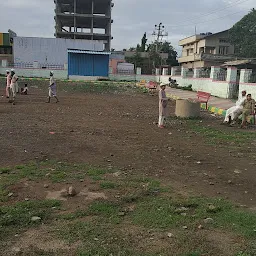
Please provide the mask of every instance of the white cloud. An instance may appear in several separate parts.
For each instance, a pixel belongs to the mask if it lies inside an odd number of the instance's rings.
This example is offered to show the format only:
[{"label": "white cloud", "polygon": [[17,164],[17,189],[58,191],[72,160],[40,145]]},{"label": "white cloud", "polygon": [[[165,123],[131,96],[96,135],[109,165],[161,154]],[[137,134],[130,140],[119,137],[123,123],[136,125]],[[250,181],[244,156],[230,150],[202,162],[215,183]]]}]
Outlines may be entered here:
[{"label": "white cloud", "polygon": [[[144,32],[148,33],[150,42],[152,33],[155,24],[162,22],[165,24],[169,34],[168,38],[177,49],[179,39],[190,35],[194,33],[196,24],[198,32],[215,32],[230,28],[236,22],[251,9],[256,6],[255,0],[184,0],[180,1],[174,0],[114,0],[113,17],[114,21],[112,29],[112,33],[114,38],[112,45],[113,48],[118,49],[128,48],[139,43]],[[21,36],[32,36],[53,37],[54,33],[54,0],[0,0],[0,32],[7,32],[9,28],[15,31]],[[217,17],[223,17],[227,15],[231,15],[221,19]]]}]

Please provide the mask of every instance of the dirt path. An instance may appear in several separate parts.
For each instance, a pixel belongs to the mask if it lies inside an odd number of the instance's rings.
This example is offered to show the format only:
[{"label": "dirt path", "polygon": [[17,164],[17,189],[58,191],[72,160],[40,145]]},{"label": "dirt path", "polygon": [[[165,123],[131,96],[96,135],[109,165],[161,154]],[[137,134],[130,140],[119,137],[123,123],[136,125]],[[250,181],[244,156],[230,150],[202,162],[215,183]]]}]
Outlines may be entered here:
[{"label": "dirt path", "polygon": [[[157,119],[158,112],[157,105],[157,98],[145,94],[123,93],[98,94],[94,93],[69,93],[64,91],[60,92],[60,104],[53,103],[49,104],[44,103],[47,92],[39,89],[31,88],[29,96],[18,96],[18,104],[14,106],[7,104],[3,97],[0,102],[0,124],[1,130],[0,153],[0,167],[11,166],[36,160],[55,159],[59,161],[82,162],[105,167],[110,165],[122,169],[140,173],[157,178],[169,184],[180,193],[188,193],[197,195],[220,196],[251,207],[256,207],[256,174],[255,135],[252,132],[248,145],[244,144],[240,147],[230,144],[217,144],[209,145],[204,135],[196,132],[189,122],[171,119],[167,129],[161,131],[154,123]],[[218,126],[220,121],[206,114],[200,126],[209,128],[219,129],[220,133],[225,132],[230,133],[234,131],[228,128]],[[170,103],[171,113],[174,109],[174,103]]]}]

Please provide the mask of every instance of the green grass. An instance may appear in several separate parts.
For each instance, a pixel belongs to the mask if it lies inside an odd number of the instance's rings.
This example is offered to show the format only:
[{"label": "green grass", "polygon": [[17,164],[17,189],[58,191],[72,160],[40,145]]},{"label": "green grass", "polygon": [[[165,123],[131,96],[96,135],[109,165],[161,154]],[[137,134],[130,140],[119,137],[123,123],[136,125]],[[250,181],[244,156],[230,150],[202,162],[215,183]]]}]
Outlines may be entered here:
[{"label": "green grass", "polygon": [[60,207],[61,205],[62,204],[58,201],[54,200],[45,200],[41,201],[36,201],[20,202],[10,206],[4,206],[0,207],[0,226],[3,227],[7,227],[14,226],[18,228],[21,227],[25,227],[29,226],[33,224],[31,221],[31,217],[36,216],[41,217],[43,221],[48,220],[51,215],[52,211],[52,207]]},{"label": "green grass", "polygon": [[[20,202],[10,206],[0,206],[0,241],[5,239],[13,233],[17,233],[24,229],[27,229],[31,227],[36,226],[42,223],[46,223],[51,220],[52,220],[53,216],[53,207],[59,208],[62,204],[58,201],[54,200],[45,200],[41,201],[36,201]],[[35,216],[41,218],[41,221],[35,222],[31,222],[31,218]]]},{"label": "green grass", "polygon": [[[233,256],[252,256],[255,251],[253,243],[256,239],[256,215],[236,207],[231,203],[221,199],[195,198],[189,197],[185,198],[175,195],[171,188],[162,185],[160,181],[146,177],[139,177],[135,175],[121,175],[117,178],[108,174],[115,171],[94,167],[84,164],[71,164],[53,161],[38,163],[31,163],[27,165],[21,165],[11,168],[2,169],[0,184],[0,197],[6,197],[8,192],[8,185],[14,184],[22,179],[39,180],[48,180],[52,182],[60,182],[71,181],[82,178],[89,178],[103,190],[107,190],[105,195],[110,196],[108,200],[98,200],[76,207],[73,212],[63,212],[60,202],[47,200],[22,202],[0,208],[0,240],[4,241],[16,234],[43,223],[52,230],[52,234],[57,236],[71,244],[77,242],[81,245],[77,250],[76,255],[136,255],[146,256],[161,255],[166,256],[175,253],[180,256],[195,256],[207,253],[221,255],[219,249],[211,245],[198,228],[200,224],[204,226],[204,232],[223,232],[223,234],[232,234],[232,238],[240,237],[242,241],[247,241],[248,247],[245,251],[243,242],[240,247],[234,249],[234,251],[242,251]],[[153,231],[165,238],[153,238],[158,240],[159,246],[149,249],[138,247],[137,235],[142,236],[141,241],[155,242],[148,239]],[[172,240],[177,248],[166,247],[167,232],[172,232],[176,235]],[[42,220],[35,223],[31,222],[32,216],[39,216]],[[185,216],[176,210],[185,206]],[[213,218],[213,223],[207,224],[203,222],[207,218]],[[134,237],[128,232],[130,227],[136,230]],[[49,255],[45,252],[37,251],[37,255]],[[162,248],[160,239],[165,239]],[[187,230],[183,230],[183,226],[188,226]],[[110,197],[117,194],[118,197]]]},{"label": "green grass", "polygon": [[251,143],[254,139],[255,141],[255,135],[254,133],[244,132],[240,130],[236,130],[224,131],[221,128],[219,129],[211,127],[204,126],[204,125],[195,120],[189,120],[190,126],[193,131],[205,137],[209,143],[213,144],[221,142],[222,143],[226,143],[230,144],[231,143],[242,144]]},{"label": "green grass", "polygon": [[1,168],[0,171],[1,175],[0,184],[0,202],[4,202],[8,200],[7,194],[12,191],[8,191],[9,186],[15,184],[23,179],[31,181],[45,180],[49,182],[56,183],[71,182],[75,180],[79,180],[84,179],[89,176],[93,181],[102,180],[105,174],[113,172],[107,169],[95,168],[85,164],[73,164],[65,163],[54,161],[47,161],[38,163],[33,162],[26,165],[19,165],[12,168]]},{"label": "green grass", "polygon": [[118,184],[114,183],[115,182],[104,181],[100,183],[100,187],[103,189],[114,189],[118,188]]},{"label": "green grass", "polygon": [[11,172],[11,168],[6,167],[4,168],[0,168],[0,174],[6,174]]},{"label": "green grass", "polygon": [[72,244],[78,241],[83,245],[79,247],[76,255],[81,256],[98,256],[96,255],[105,256],[115,255],[126,256],[152,256],[155,254],[143,253],[138,251],[134,249],[129,241],[125,241],[120,238],[121,234],[111,226],[107,225],[103,222],[93,222],[78,221],[71,223],[64,223],[61,230],[58,234],[61,238]]},{"label": "green grass", "polygon": [[[143,226],[147,228],[160,228],[164,229],[171,228],[180,228],[183,226],[187,226],[192,229],[197,228],[198,224],[204,224],[203,220],[207,218],[213,218],[214,223],[209,225],[210,227],[228,230],[231,232],[235,232],[244,236],[250,239],[256,239],[256,215],[250,212],[243,211],[236,208],[232,204],[221,199],[217,199],[191,198],[190,199],[177,201],[178,200],[162,197],[158,197],[154,198],[149,198],[138,203],[137,205],[137,209],[133,214],[132,219],[135,224]],[[187,216],[182,216],[174,210],[182,206],[188,208]],[[214,205],[218,211],[214,212],[209,210],[209,206],[210,204]]]},{"label": "green grass", "polygon": [[191,252],[193,253],[189,253],[183,256],[199,256],[203,255],[199,252]]},{"label": "green grass", "polygon": [[[62,91],[68,93],[78,93],[76,92],[83,93],[114,93],[127,92],[125,91],[132,92],[141,92],[140,88],[135,87],[135,82],[124,82],[126,83],[111,81],[67,81],[58,81],[57,79],[57,86],[58,91]],[[37,81],[37,87],[45,89],[47,84],[47,81]],[[33,81],[24,79],[24,83],[27,83],[30,87],[30,83],[34,82]],[[131,85],[128,88],[127,85]]]},{"label": "green grass", "polygon": [[89,206],[88,213],[90,215],[97,215],[109,218],[116,216],[118,216],[117,215],[119,211],[119,207],[117,204],[105,201],[95,201]]}]

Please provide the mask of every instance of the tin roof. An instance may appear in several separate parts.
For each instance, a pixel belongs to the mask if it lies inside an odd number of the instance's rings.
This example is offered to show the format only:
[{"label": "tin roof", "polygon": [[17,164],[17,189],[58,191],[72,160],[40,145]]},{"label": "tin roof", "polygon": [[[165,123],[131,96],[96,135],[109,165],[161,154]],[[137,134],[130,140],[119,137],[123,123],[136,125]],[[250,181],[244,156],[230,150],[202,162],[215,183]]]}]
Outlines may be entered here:
[{"label": "tin roof", "polygon": [[111,52],[104,52],[94,51],[78,50],[72,49],[68,49],[68,53],[72,53],[85,54],[100,55],[111,55]]}]

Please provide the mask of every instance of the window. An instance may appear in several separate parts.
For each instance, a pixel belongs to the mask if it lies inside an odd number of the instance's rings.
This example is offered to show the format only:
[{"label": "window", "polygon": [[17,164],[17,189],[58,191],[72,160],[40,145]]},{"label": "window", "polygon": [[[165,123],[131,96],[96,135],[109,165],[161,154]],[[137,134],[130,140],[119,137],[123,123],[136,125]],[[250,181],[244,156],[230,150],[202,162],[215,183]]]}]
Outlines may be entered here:
[{"label": "window", "polygon": [[222,55],[227,55],[228,53],[228,51],[229,47],[225,46],[220,46],[219,49],[219,54]]},{"label": "window", "polygon": [[192,53],[193,55],[194,50],[192,47],[190,50],[191,55]]},{"label": "window", "polygon": [[187,51],[187,56],[189,56],[189,48]]},{"label": "window", "polygon": [[223,38],[218,40],[220,41],[218,42],[223,43],[229,43],[229,39],[225,38]]},{"label": "window", "polygon": [[10,46],[0,46],[0,54],[12,54],[12,47]]}]

